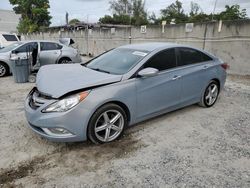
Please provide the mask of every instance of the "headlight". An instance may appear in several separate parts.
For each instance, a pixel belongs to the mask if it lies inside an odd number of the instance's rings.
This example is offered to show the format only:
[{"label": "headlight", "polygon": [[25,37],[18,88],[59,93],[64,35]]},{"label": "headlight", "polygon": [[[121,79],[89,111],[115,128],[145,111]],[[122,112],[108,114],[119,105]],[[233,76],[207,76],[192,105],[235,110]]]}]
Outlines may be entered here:
[{"label": "headlight", "polygon": [[50,112],[63,112],[67,111],[71,109],[86,98],[88,96],[89,92],[90,91],[85,91],[65,98],[54,103],[53,103],[41,111],[45,113]]}]

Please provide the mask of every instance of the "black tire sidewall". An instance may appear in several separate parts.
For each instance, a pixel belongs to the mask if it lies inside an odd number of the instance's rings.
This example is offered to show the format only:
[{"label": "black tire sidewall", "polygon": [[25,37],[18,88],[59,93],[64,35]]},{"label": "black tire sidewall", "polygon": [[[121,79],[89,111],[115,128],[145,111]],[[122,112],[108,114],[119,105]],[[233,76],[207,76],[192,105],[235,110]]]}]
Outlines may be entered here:
[{"label": "black tire sidewall", "polygon": [[[211,80],[205,90],[203,97],[203,103],[207,108],[208,106],[208,108],[213,106],[216,102],[218,98],[220,90],[218,82],[217,82],[213,80],[212,81]],[[211,85],[213,84],[216,84],[218,89],[218,93],[216,99],[213,104],[209,105],[207,103],[205,98],[206,96],[207,90],[210,86]]]},{"label": "black tire sidewall", "polygon": [[2,76],[0,76],[1,77],[7,76],[9,73],[9,67],[4,63],[0,62],[0,66],[1,64],[5,69],[6,71],[4,75]]},{"label": "black tire sidewall", "polygon": [[[61,58],[58,62],[58,64],[68,64],[69,61],[70,63],[71,59],[70,58],[65,57]],[[65,60],[67,60],[67,63],[61,63]]]},{"label": "black tire sidewall", "polygon": [[87,133],[88,139],[94,143],[96,144],[100,144],[112,142],[113,141],[105,142],[104,142],[100,140],[96,137],[94,129],[95,129],[95,124],[100,115],[104,112],[110,110],[116,110],[120,112],[123,116],[124,120],[124,124],[123,129],[119,136],[114,140],[116,140],[121,137],[124,131],[127,126],[128,122],[127,116],[123,108],[122,108],[118,105],[111,103],[110,103],[102,106],[98,109],[96,111],[92,116],[88,124]]}]

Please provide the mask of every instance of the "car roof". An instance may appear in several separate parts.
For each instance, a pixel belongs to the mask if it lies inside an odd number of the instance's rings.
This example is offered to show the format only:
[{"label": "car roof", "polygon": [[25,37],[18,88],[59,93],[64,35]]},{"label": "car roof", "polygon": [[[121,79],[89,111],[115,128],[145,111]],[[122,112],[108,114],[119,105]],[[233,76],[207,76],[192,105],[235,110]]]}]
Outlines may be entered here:
[{"label": "car roof", "polygon": [[25,43],[32,42],[49,42],[60,43],[57,41],[43,40],[22,40],[21,42]]},{"label": "car roof", "polygon": [[160,48],[164,48],[181,47],[188,47],[186,46],[174,43],[162,42],[152,42],[150,43],[146,43],[132,44],[119,47],[120,48],[134,49],[135,50],[147,51],[151,52]]}]

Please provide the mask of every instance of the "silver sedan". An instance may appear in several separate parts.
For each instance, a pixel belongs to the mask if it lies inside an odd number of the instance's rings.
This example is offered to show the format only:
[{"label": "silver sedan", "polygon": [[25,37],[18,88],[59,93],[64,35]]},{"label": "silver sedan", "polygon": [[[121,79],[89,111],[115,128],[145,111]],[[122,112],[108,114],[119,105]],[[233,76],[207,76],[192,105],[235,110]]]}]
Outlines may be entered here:
[{"label": "silver sedan", "polygon": [[214,105],[224,85],[226,78],[226,70],[228,66],[216,57],[204,51],[187,46],[168,43],[149,43],[145,44],[138,44],[123,46],[112,50],[84,64],[50,65],[42,67],[38,73],[36,86],[29,94],[26,100],[25,105],[26,116],[29,123],[30,128],[41,136],[53,141],[71,142],[78,141],[83,141],[89,139],[95,143],[105,143],[110,142],[118,138],[123,132],[125,128],[134,124],[159,115],[171,111],[196,103],[204,107],[210,107]]}]

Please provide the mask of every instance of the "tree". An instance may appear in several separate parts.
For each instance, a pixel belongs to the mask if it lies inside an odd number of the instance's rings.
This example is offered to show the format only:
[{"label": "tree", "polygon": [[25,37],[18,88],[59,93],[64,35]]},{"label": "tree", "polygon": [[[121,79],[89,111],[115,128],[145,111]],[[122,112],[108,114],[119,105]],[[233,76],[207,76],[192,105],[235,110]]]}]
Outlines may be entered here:
[{"label": "tree", "polygon": [[110,10],[112,11],[113,15],[113,16],[106,15],[103,17],[99,19],[100,24],[101,23],[110,24],[121,24],[143,25],[148,24],[147,13],[145,9],[145,1],[141,0],[112,0],[114,1],[110,1]]},{"label": "tree", "polygon": [[148,16],[148,22],[151,24],[159,25],[161,22],[161,20],[160,19],[156,17],[155,13],[154,12],[152,13]]},{"label": "tree", "polygon": [[12,5],[14,5],[13,11],[14,10],[16,14],[21,14],[21,18],[18,25],[17,30],[18,28],[19,33],[24,33],[24,34],[33,32],[38,31],[39,31],[44,28],[49,26],[51,24],[50,19],[51,21],[51,16],[50,16],[48,11],[49,5],[49,0],[9,0]]},{"label": "tree", "polygon": [[73,20],[72,18],[69,22],[69,25],[75,25],[81,22],[79,21],[81,20],[79,20],[75,18]]},{"label": "tree", "polygon": [[148,23],[147,16],[147,12],[145,10],[145,1],[141,0],[134,0],[132,1],[133,5],[132,7],[133,15],[133,24],[136,25],[144,25]]},{"label": "tree", "polygon": [[188,22],[194,22],[192,23],[199,22],[209,21],[211,17],[211,15],[208,15],[202,12],[201,8],[197,3],[191,2],[191,9],[189,15]]},{"label": "tree", "polygon": [[164,9],[161,9],[161,14],[162,18],[160,19],[165,20],[168,22],[169,22],[173,19],[175,19],[175,22],[178,23],[186,22],[188,20],[188,16],[184,13],[184,11],[182,7],[182,3],[180,1],[176,0],[176,1],[177,2],[173,3]]},{"label": "tree", "polygon": [[229,20],[246,19],[247,18],[246,9],[242,9],[241,11],[240,6],[241,5],[231,5],[233,6],[226,5],[225,8],[226,10],[222,12],[216,16],[217,18],[218,19],[225,20]]},{"label": "tree", "polygon": [[190,3],[191,9],[189,15],[191,16],[195,16],[202,13],[201,8],[198,4],[191,1],[191,5]]},{"label": "tree", "polygon": [[109,15],[105,15],[105,16],[99,19],[99,23],[104,24],[116,24],[129,25],[131,20],[129,19],[131,19],[129,15],[123,15],[125,14],[120,15],[114,14],[113,17]]},{"label": "tree", "polygon": [[113,14],[120,15],[130,14],[132,11],[132,4],[131,0],[113,0],[109,2],[110,4],[110,10],[111,10]]}]

